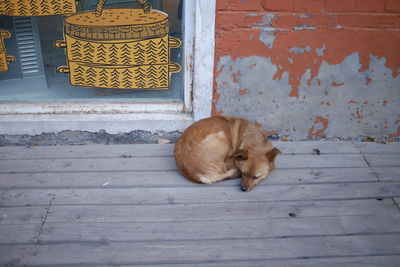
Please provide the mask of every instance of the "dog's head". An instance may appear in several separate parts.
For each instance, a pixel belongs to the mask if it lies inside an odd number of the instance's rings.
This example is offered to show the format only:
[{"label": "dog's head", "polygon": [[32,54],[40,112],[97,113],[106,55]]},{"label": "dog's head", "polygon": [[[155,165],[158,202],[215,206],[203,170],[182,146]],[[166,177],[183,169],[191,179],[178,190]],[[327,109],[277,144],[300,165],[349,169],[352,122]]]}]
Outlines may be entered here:
[{"label": "dog's head", "polygon": [[271,150],[265,151],[264,149],[250,150],[241,150],[234,154],[234,158],[236,167],[240,170],[242,174],[241,187],[242,191],[249,191],[253,189],[258,183],[266,178],[275,168],[275,159],[278,154],[281,154],[281,151],[277,148],[272,148]]}]

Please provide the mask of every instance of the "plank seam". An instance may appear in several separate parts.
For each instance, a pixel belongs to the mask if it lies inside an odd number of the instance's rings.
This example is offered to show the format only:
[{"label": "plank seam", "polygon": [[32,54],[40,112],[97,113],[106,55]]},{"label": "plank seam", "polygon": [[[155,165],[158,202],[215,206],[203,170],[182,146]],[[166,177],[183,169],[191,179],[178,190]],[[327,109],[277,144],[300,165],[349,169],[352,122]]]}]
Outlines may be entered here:
[{"label": "plank seam", "polygon": [[391,198],[394,203],[400,212],[400,207],[398,203],[396,202],[394,198]]},{"label": "plank seam", "polygon": [[[89,171],[91,170],[85,171],[81,171],[83,170],[77,171],[20,171],[0,172],[0,176],[2,174],[23,174],[50,173],[58,174],[63,173],[100,173],[98,172],[105,173],[115,173],[138,172],[151,172],[155,170],[147,169],[141,169],[139,170],[115,170]],[[301,170],[318,169],[336,169],[334,168],[340,169],[363,168],[368,168],[368,166],[360,166],[354,165],[356,166],[332,166],[322,167],[318,166],[304,167],[278,167],[278,169],[285,170],[293,170],[297,169]],[[156,170],[160,172],[177,171],[176,167],[175,169]],[[390,165],[386,166],[382,165],[383,166],[379,166],[380,168],[391,167],[399,167],[397,166]]]},{"label": "plank seam", "polygon": [[[88,171],[69,171],[67,172],[77,173],[81,173],[83,174],[88,172],[91,173],[96,173],[100,174],[105,172],[126,173],[128,172],[133,174],[137,172],[138,173],[146,172],[151,173],[164,173],[162,172],[176,173],[180,175],[179,171],[176,169],[173,169],[169,170],[122,170]],[[338,166],[328,167],[321,167],[315,166],[317,167],[295,167],[291,168],[287,167],[280,167],[275,170],[275,172],[281,170],[293,170],[300,169],[307,170],[334,169],[342,168],[351,169],[368,169],[368,166],[354,166],[342,167]],[[31,174],[32,172],[21,172],[12,171],[8,172],[0,172],[0,175],[8,175],[27,174]],[[64,171],[44,171],[40,172],[36,173],[57,174],[61,173]],[[400,167],[396,166],[378,166],[378,168],[400,168]]]},{"label": "plank seam", "polygon": [[[289,220],[294,219],[288,214],[287,216],[267,217],[262,217],[250,216],[245,219],[238,218],[234,218],[222,219],[221,218],[215,219],[196,219],[186,220],[182,219],[156,220],[147,220],[125,221],[101,221],[97,220],[69,221],[61,221],[59,220],[47,221],[46,225],[72,224],[76,225],[81,224],[88,224],[92,225],[101,224],[131,224],[160,223],[171,223],[175,222],[179,223],[202,222],[229,222],[258,221]],[[378,217],[374,214],[366,213],[367,214],[345,215],[311,215],[306,216],[302,215],[297,215],[296,218],[300,220],[312,219],[319,218],[317,219],[338,218],[343,218],[354,217],[359,218]],[[0,224],[0,226],[21,225],[34,225],[40,223],[8,223],[4,224]]]},{"label": "plank seam", "polygon": [[[383,257],[400,256],[400,253],[372,253],[370,254],[340,255],[309,256],[287,257],[265,258],[254,258],[250,259],[246,258],[237,259],[197,260],[163,261],[151,261],[145,262],[141,261],[123,262],[111,262],[83,263],[55,264],[44,264],[36,265],[38,264],[29,265],[29,267],[98,267],[102,266],[106,267],[115,266],[141,266],[154,265],[158,266],[165,265],[172,265],[195,264],[204,264],[227,263],[253,263],[269,261],[283,261],[281,262],[290,261],[302,260],[327,259],[337,259],[373,257]],[[26,266],[28,265],[12,265],[18,267]]]},{"label": "plank seam", "polygon": [[36,157],[28,158],[0,158],[0,161],[4,161],[23,160],[61,160],[82,159],[125,159],[146,158],[158,158],[171,157],[175,157],[172,155],[134,155],[136,156],[130,155],[124,155],[122,156],[107,156],[99,157],[101,156],[95,157],[97,156],[83,157],[55,157],[51,158],[47,157],[40,157],[34,158]]},{"label": "plank seam", "polygon": [[[49,225],[72,224],[88,224],[92,225],[101,224],[139,224],[152,223],[156,224],[160,223],[177,223],[204,222],[237,222],[250,221],[254,222],[259,221],[289,220],[293,220],[293,218],[288,214],[287,216],[275,217],[255,217],[255,216],[244,218],[231,218],[225,219],[221,218],[215,219],[192,219],[188,220],[180,219],[158,220],[150,220],[128,221],[98,221],[100,220],[92,221],[50,221],[45,225]],[[297,215],[295,219],[302,220],[313,219],[317,218],[320,219],[343,218],[358,218],[381,217],[374,214],[364,214],[366,215],[359,214],[353,215],[347,214],[349,215],[322,215],[302,216]],[[5,226],[16,225],[15,224],[0,224]],[[36,223],[23,223],[25,225],[34,224]]]},{"label": "plank seam", "polygon": [[52,195],[52,199],[51,197],[50,202],[47,208],[47,210],[44,218],[38,233],[37,238],[35,244],[35,249],[39,243],[40,239],[40,236],[42,232],[43,228],[49,214],[50,208],[55,197],[55,195]]},{"label": "plank seam", "polygon": [[[0,187],[0,191],[17,190],[48,190],[53,189],[68,190],[75,189],[79,190],[90,189],[102,189],[106,190],[113,189],[142,189],[179,188],[196,188],[200,189],[209,188],[228,188],[237,187],[239,184],[239,178],[238,183],[234,185],[213,184],[211,185],[207,184],[203,184],[199,185],[190,183],[179,185],[149,185],[151,186],[143,185],[124,185],[90,186],[30,186],[22,187],[24,186],[8,187]],[[378,184],[377,181],[371,181],[366,180],[362,181],[340,181],[336,182],[332,181],[322,182],[283,183],[262,183],[257,185],[257,187],[284,186],[293,186],[289,189],[292,189],[297,186],[310,185],[334,185],[357,184]],[[399,182],[395,180],[387,180],[379,183],[392,183],[394,184]]]},{"label": "plank seam", "polygon": [[[264,203],[274,203],[301,202],[314,202],[325,201],[330,202],[338,201],[373,200],[377,200],[379,197],[379,200],[396,198],[400,198],[400,195],[388,196],[383,196],[378,194],[370,197],[338,198],[330,198],[322,199],[318,198],[312,199],[296,199],[274,200],[258,200],[230,201],[223,201],[201,202],[174,202],[173,204],[168,202],[148,203],[111,203],[107,204],[103,203],[88,203],[84,204],[64,203],[52,204],[52,206],[165,206],[184,205],[201,204],[199,205],[222,204],[241,204]],[[7,206],[0,206],[0,208],[6,208],[27,207],[27,205],[11,205]],[[29,204],[29,207],[45,207],[48,205],[42,204]]]},{"label": "plank seam", "polygon": [[[252,237],[218,238],[203,238],[181,239],[149,239],[127,240],[73,240],[51,241],[40,241],[36,244],[35,242],[35,247],[40,246],[58,245],[77,244],[86,244],[103,245],[117,244],[146,243],[168,243],[172,242],[177,243],[181,243],[197,241],[199,242],[206,241],[243,241],[264,240],[287,239],[309,239],[318,238],[341,237],[347,237],[370,236],[378,236],[395,235],[399,235],[400,231],[395,231],[391,232],[369,232],[359,233],[355,232],[351,233],[335,234],[326,234],[304,235],[282,235],[262,237]],[[0,243],[0,246],[30,245],[32,245],[32,242],[23,242],[19,243]]]},{"label": "plank seam", "polygon": [[[287,216],[275,217],[258,217],[254,216],[243,218],[235,218],[235,217],[226,219],[222,218],[210,219],[181,219],[173,218],[175,219],[153,220],[148,220],[126,221],[104,221],[98,220],[92,221],[88,220],[74,221],[68,221],[54,220],[46,221],[46,226],[50,225],[69,224],[118,224],[133,224],[156,223],[172,223],[176,222],[179,223],[202,222],[217,222],[222,221],[226,222],[259,221],[289,220],[295,220],[287,214]],[[359,218],[365,218],[374,217],[382,218],[375,214],[346,214],[340,215],[321,215],[301,216],[296,216],[296,219],[301,220],[305,220],[315,218],[327,219],[334,218],[350,218],[354,217]],[[9,226],[22,225],[26,226],[33,225],[41,225],[42,221],[41,219],[40,222],[30,222],[16,223],[12,222],[4,223],[0,223],[1,226]]]},{"label": "plank seam", "polygon": [[[147,206],[176,206],[199,205],[210,205],[211,202],[193,202],[177,203],[173,204],[164,202],[166,203],[156,204],[152,203],[144,204],[140,204],[122,203],[118,204],[108,203],[110,204],[103,203],[81,204],[72,204],[74,203],[66,204],[52,204],[52,206],[102,206],[106,207],[111,206],[142,206],[140,205]],[[357,199],[352,198],[350,199],[335,199],[331,200],[327,199],[321,199],[317,201],[313,200],[305,200],[301,199],[295,201],[298,203],[307,202],[311,202],[326,201],[337,202],[352,201],[359,202],[359,200],[378,200],[374,197],[369,198],[365,198]],[[47,204],[24,204],[22,205],[16,205],[0,206],[0,208],[8,209],[9,208],[28,208],[47,207]],[[217,205],[234,204],[248,204],[248,202],[243,203],[239,202],[226,201],[224,202],[219,202],[211,203]],[[270,201],[259,201],[253,203],[259,203],[261,204],[265,202],[272,202]],[[273,203],[286,202],[288,201],[273,201]],[[391,197],[387,197],[385,198],[391,199]]]},{"label": "plank seam", "polygon": [[[58,220],[52,221],[47,221],[46,224],[47,225],[74,224],[72,225],[87,224],[93,225],[100,224],[108,224],[112,225],[127,224],[151,224],[172,223],[176,222],[177,223],[208,222],[227,222],[262,221],[285,220],[289,220],[293,218],[288,214],[287,216],[275,217],[260,217],[250,216],[245,219],[236,218],[222,219],[196,219],[186,220],[180,219],[158,220],[118,221],[101,221],[97,220],[75,221],[62,221]],[[360,218],[376,217],[376,215],[368,214],[358,214],[356,215],[315,215],[307,216],[297,215],[296,218],[301,220],[304,219],[315,219],[338,218],[342,218],[353,217]],[[0,224],[0,226],[30,225],[34,225],[41,224],[41,222],[36,223],[10,223]]]},{"label": "plank seam", "polygon": [[[131,155],[109,156],[90,156],[86,157],[82,156],[78,157],[51,157],[53,158],[45,157],[38,157],[16,158],[0,158],[0,161],[5,160],[3,161],[22,160],[51,160],[55,159],[59,160],[78,159],[108,159],[131,158],[150,158],[154,157],[157,158],[170,157],[174,157],[174,155],[157,154],[155,155]],[[396,152],[363,152],[341,152],[335,153],[336,152],[320,153],[325,156],[330,155],[357,155],[361,153],[369,155],[388,155],[386,154],[396,155],[400,154]],[[310,153],[302,152],[300,153],[282,153],[282,155],[288,155],[293,156],[300,155],[298,156],[305,155],[316,155],[310,151]]]},{"label": "plank seam", "polygon": [[373,174],[377,179],[378,182],[381,182],[381,180],[374,168],[370,163],[362,152],[360,152],[361,155],[364,160],[371,170]]}]

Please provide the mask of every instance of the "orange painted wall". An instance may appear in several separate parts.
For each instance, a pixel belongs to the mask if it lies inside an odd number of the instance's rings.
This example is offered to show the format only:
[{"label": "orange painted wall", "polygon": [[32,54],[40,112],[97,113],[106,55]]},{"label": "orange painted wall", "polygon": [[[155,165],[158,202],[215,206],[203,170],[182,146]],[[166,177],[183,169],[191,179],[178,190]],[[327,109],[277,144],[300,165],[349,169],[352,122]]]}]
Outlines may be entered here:
[{"label": "orange painted wall", "polygon": [[[400,0],[217,0],[215,71],[215,77],[213,103],[213,114],[235,115],[245,117],[259,123],[266,131],[288,139],[337,138],[353,139],[368,136],[378,139],[394,139],[400,136],[400,121],[395,119],[399,114],[399,102],[400,87],[392,84],[397,84],[400,67]],[[283,105],[272,112],[299,112],[303,101],[304,114],[293,114],[292,120],[303,120],[307,127],[289,127],[281,126],[276,122],[281,117],[270,113],[272,105],[262,106],[272,98]],[[276,69],[272,77],[265,77],[259,69],[257,76],[249,70],[245,75],[243,69],[250,69],[249,59],[255,67],[258,62],[266,60]],[[268,95],[268,87],[282,86],[285,81],[291,90],[282,96]],[[339,79],[330,76],[329,66],[341,66],[349,72]],[[351,84],[354,88],[354,93],[341,99],[340,90]],[[234,105],[247,105],[259,102],[257,111],[251,105],[247,111],[230,106],[229,101]],[[307,104],[318,102],[318,111],[307,110]],[[387,117],[388,112],[394,115],[385,124],[377,121]],[[358,124],[364,130],[346,131],[345,127],[357,127]],[[365,92],[369,92],[369,96],[358,97],[363,90],[365,86]],[[377,89],[381,87],[386,87],[381,98]],[[338,113],[335,108],[348,109],[348,112]],[[265,109],[265,117],[260,118],[260,109]],[[350,83],[352,77],[364,82]],[[355,67],[350,66],[350,60],[357,60]],[[339,129],[343,115],[343,134]],[[296,111],[292,108],[287,104],[297,105]],[[257,83],[262,87],[267,89],[258,90]],[[290,124],[289,119],[281,123]],[[317,99],[315,92],[321,93]],[[379,66],[378,62],[385,62]]]}]

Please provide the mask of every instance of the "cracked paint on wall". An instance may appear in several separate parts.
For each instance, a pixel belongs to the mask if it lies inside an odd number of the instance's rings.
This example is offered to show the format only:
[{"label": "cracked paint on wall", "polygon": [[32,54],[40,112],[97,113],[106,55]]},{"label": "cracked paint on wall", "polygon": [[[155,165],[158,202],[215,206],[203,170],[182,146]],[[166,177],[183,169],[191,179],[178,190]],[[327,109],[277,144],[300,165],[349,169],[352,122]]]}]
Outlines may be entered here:
[{"label": "cracked paint on wall", "polygon": [[[320,71],[309,85],[307,81],[311,78],[311,70],[307,71],[301,78],[301,85],[298,93],[305,97],[297,98],[287,96],[292,89],[289,83],[289,72],[284,72],[281,79],[273,79],[278,67],[272,63],[271,58],[255,56],[243,57],[234,59],[229,56],[221,57],[217,69],[219,74],[215,81],[218,86],[219,97],[215,105],[215,114],[242,116],[259,124],[265,131],[294,140],[329,138],[355,138],[363,136],[379,137],[385,135],[390,138],[398,137],[400,96],[398,89],[400,82],[400,77],[392,78],[390,69],[385,67],[386,60],[382,58],[372,57],[368,69],[364,72],[357,71],[361,65],[358,53],[352,53],[340,64],[333,65],[323,62]],[[237,82],[233,82],[231,74],[241,72],[237,78]],[[373,80],[367,85],[365,79],[368,75]],[[344,84],[340,86],[332,86],[332,81]]]},{"label": "cracked paint on wall", "polygon": [[217,14],[216,61],[213,114],[221,114],[242,116],[257,122],[267,131],[276,133],[294,140],[321,138],[356,138],[360,136],[370,136],[378,138],[395,138],[400,136],[399,110],[400,80],[399,76],[400,64],[400,34],[398,30],[393,33],[392,28],[400,29],[400,15],[386,15],[385,20],[374,18],[366,20],[375,28],[362,28],[356,24],[364,18],[362,14],[358,21],[342,15],[313,13],[309,14],[289,13],[240,12],[233,16],[231,12]]},{"label": "cracked paint on wall", "polygon": [[[354,29],[340,29],[320,28],[316,30],[292,31],[286,28],[276,28],[275,25],[280,25],[279,21],[280,17],[276,14],[275,19],[267,20],[270,24],[265,24],[265,15],[258,16],[259,20],[252,25],[253,27],[243,30],[239,28],[231,28],[232,30],[219,32],[216,47],[216,51],[217,57],[228,55],[234,58],[238,57],[255,56],[272,57],[272,62],[279,67],[273,79],[281,79],[283,72],[289,72],[289,81],[292,87],[290,94],[293,97],[299,97],[298,91],[300,79],[309,68],[312,74],[310,78],[310,82],[318,74],[322,62],[324,61],[330,64],[338,64],[343,61],[346,56],[355,52],[359,53],[361,65],[358,71],[365,71],[369,66],[369,59],[370,55],[387,58],[386,66],[392,70],[393,78],[399,74],[400,64],[400,56],[399,52],[400,34],[389,34],[383,30],[367,32]],[[266,32],[269,35],[274,35],[273,41],[264,42]],[[229,28],[231,22],[219,21],[218,24],[225,24],[224,29]],[[271,33],[271,28],[276,29]],[[292,63],[287,59],[292,58]],[[318,20],[315,16],[312,20]],[[300,18],[293,16],[296,20]],[[251,19],[256,19],[253,15]],[[370,40],[374,40],[373,44]]]}]

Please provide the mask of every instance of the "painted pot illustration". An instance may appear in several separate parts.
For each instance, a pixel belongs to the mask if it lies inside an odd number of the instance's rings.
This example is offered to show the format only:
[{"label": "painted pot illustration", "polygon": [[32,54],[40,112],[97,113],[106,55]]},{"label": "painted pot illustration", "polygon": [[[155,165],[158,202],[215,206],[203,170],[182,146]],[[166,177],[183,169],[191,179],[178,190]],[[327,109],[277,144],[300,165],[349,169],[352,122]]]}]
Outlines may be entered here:
[{"label": "painted pot illustration", "polygon": [[77,0],[0,0],[0,15],[11,16],[41,16],[52,15],[71,14],[77,12],[76,6]]},{"label": "painted pot illustration", "polygon": [[5,72],[9,70],[8,62],[12,62],[15,61],[15,57],[12,56],[8,56],[7,53],[6,48],[4,43],[4,39],[9,38],[11,37],[11,33],[9,31],[0,29],[0,72]]},{"label": "painted pot illustration", "polygon": [[169,30],[168,15],[158,10],[150,10],[147,1],[141,0],[143,9],[103,9],[104,0],[100,0],[97,7],[96,11],[77,13],[66,18],[64,24],[64,41],[55,42],[56,47],[66,48],[68,66],[59,67],[57,71],[69,74],[71,84],[77,86],[123,89],[168,89],[170,84],[170,74],[181,71],[181,66],[176,63],[170,63],[170,49],[179,47],[182,43],[179,39],[168,36]]}]

